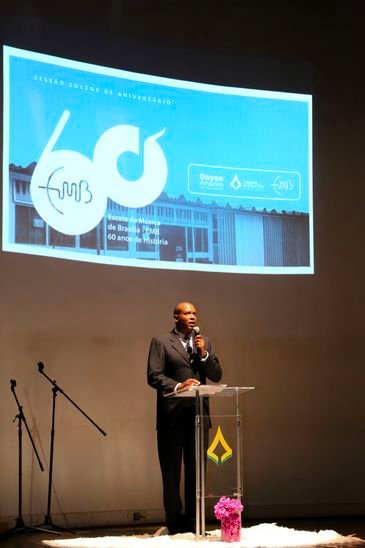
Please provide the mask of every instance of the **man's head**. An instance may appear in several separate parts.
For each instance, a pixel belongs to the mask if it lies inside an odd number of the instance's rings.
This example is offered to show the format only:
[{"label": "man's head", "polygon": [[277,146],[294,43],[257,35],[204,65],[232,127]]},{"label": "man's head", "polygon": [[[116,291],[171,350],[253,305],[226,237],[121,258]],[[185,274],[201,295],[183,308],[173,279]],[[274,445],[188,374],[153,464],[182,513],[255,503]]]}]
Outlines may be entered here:
[{"label": "man's head", "polygon": [[181,302],[176,305],[174,309],[174,319],[177,330],[184,334],[189,334],[193,328],[196,324],[197,311],[195,307],[192,303],[186,302]]}]

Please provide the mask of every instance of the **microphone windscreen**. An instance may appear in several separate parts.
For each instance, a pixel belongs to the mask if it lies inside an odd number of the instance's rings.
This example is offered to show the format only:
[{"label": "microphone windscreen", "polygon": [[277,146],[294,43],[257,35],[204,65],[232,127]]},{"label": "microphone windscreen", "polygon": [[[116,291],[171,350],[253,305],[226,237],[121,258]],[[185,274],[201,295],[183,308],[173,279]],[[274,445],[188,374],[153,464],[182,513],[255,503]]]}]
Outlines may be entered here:
[{"label": "microphone windscreen", "polygon": [[200,334],[200,328],[198,326],[194,326],[193,328],[194,334],[194,336],[196,336]]}]

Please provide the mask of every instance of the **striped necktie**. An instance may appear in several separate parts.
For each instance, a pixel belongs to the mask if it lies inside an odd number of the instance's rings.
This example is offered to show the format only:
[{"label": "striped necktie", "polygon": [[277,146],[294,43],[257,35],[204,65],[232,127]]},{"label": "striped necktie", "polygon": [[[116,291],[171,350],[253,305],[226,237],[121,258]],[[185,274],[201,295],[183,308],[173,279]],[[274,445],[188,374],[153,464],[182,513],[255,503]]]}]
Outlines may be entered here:
[{"label": "striped necktie", "polygon": [[185,348],[189,356],[191,357],[192,351],[193,353],[193,349],[191,345],[191,337],[187,335],[184,338]]}]

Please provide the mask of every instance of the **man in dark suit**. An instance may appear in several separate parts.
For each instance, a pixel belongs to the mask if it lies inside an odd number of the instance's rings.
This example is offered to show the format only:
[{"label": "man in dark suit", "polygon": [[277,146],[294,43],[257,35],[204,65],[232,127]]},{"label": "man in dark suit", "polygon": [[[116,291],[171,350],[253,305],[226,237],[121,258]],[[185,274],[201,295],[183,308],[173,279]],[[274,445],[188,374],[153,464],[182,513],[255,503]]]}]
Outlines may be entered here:
[{"label": "man in dark suit", "polygon": [[[222,370],[214,351],[212,343],[208,337],[202,336],[196,328],[197,314],[195,306],[187,301],[176,304],[174,311],[175,328],[169,333],[152,339],[149,352],[147,376],[149,385],[157,390],[157,433],[158,451],[163,483],[163,498],[167,524],[170,534],[194,530],[194,523],[196,503],[195,478],[195,398],[184,398],[164,397],[168,394],[188,388],[193,385],[206,384],[207,379],[214,382],[220,382],[222,375]],[[182,504],[180,496],[180,483],[182,459],[184,463],[185,516],[182,512]],[[206,428],[206,434],[209,427],[209,405],[208,398],[204,398],[203,413],[207,418],[203,422]]]}]

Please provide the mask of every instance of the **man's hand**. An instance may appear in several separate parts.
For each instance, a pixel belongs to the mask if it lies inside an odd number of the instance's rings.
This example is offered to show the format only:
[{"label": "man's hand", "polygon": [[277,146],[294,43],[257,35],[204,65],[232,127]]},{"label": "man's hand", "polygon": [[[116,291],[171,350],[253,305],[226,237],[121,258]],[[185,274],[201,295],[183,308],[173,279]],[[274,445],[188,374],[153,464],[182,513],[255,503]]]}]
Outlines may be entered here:
[{"label": "man's hand", "polygon": [[205,345],[203,337],[199,334],[194,337],[194,343],[201,358],[205,358],[207,354],[207,352],[205,349]]},{"label": "man's hand", "polygon": [[193,378],[190,378],[180,384],[178,388],[178,390],[182,390],[191,386],[196,386],[200,385],[200,383],[197,379]]}]

